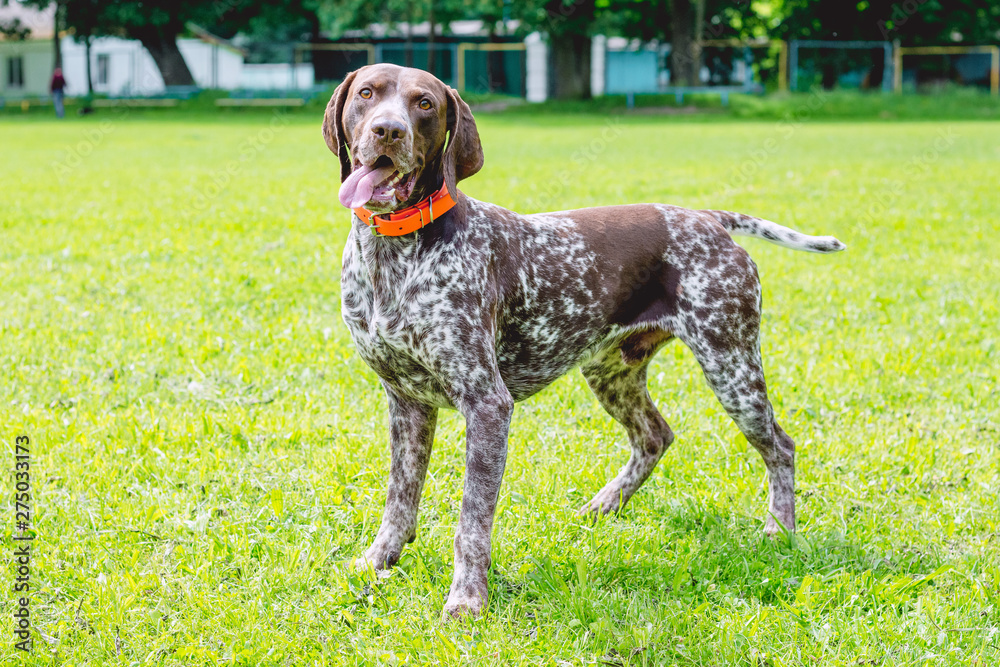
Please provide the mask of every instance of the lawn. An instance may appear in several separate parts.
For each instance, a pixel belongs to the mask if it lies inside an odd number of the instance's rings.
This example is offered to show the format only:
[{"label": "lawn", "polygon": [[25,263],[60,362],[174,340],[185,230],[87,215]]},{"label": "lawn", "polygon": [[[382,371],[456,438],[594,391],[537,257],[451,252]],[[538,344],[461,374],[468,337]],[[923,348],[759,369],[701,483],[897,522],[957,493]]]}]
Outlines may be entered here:
[{"label": "lawn", "polygon": [[[574,514],[628,458],[624,433],[601,409],[576,371],[516,409],[494,537],[488,614],[476,622],[446,625],[439,617],[450,579],[464,462],[463,420],[443,412],[422,505],[418,536],[390,577],[369,582],[344,566],[365,549],[379,523],[388,467],[386,410],[375,376],[358,358],[339,315],[338,266],[350,219],[336,201],[336,163],[321,139],[318,117],[108,113],[58,124],[37,116],[0,118],[0,285],[0,420],[5,470],[13,470],[15,435],[30,436],[32,456],[34,664],[221,664],[988,665],[1000,663],[1000,236],[1000,124],[987,122],[707,122],[677,117],[513,114],[479,118],[487,166],[462,187],[468,194],[525,212],[645,200],[743,211],[847,242],[847,253],[819,257],[746,240],[764,283],[763,349],[771,396],[780,421],[797,443],[799,536],[770,542],[761,535],[767,500],[764,465],[711,396],[689,351],[674,342],[653,362],[650,390],[678,438],[623,514],[591,525]],[[4,481],[4,567],[14,573],[13,475]],[[22,661],[11,640],[14,592],[5,585],[0,664]]]}]

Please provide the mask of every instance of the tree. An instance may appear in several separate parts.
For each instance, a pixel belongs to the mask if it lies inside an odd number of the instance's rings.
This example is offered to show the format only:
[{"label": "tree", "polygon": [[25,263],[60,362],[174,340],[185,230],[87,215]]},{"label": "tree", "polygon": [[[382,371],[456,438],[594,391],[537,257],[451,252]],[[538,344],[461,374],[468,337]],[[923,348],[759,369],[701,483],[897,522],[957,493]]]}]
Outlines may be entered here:
[{"label": "tree", "polygon": [[377,4],[360,0],[341,0],[325,7],[327,23],[334,35],[351,28],[363,28],[374,23],[391,25],[395,22],[413,23],[430,20],[438,27],[458,18],[480,18],[493,38],[502,19],[518,20],[516,33],[522,36],[536,30],[548,35],[553,73],[551,91],[555,99],[581,99],[591,96],[591,39],[594,34],[618,34],[645,40],[658,39],[675,42],[673,69],[676,78],[691,84],[697,80],[701,39],[740,36],[750,32],[762,37],[766,29],[764,23],[751,9],[751,5],[724,0],[432,0],[390,0]]},{"label": "tree", "polygon": [[[27,39],[31,34],[31,29],[23,23],[16,17],[11,20],[0,22],[0,36],[7,40],[14,41],[22,41]],[[0,6],[4,6],[8,3],[4,2]]]},{"label": "tree", "polygon": [[1000,36],[1000,5],[993,0],[870,0],[845,8],[828,0],[785,0],[779,5],[780,21],[775,28],[775,36],[787,39],[831,39],[898,40],[906,46],[957,44],[993,44]]},{"label": "tree", "polygon": [[[483,18],[480,10],[490,13],[491,5],[502,5],[503,0],[388,0],[378,3],[362,0],[341,0],[324,7],[321,13],[330,29],[331,36],[337,36],[350,29],[365,29],[374,24],[381,24],[389,28],[399,23],[406,23],[406,64],[423,68],[444,76],[444,63],[434,48],[438,38],[453,20]],[[411,31],[413,24],[427,22],[429,26],[426,59],[415,61],[410,51],[413,47]]]},{"label": "tree", "polygon": [[61,46],[61,32],[65,23],[65,0],[55,0],[55,10],[53,16],[53,34],[54,66],[55,69],[61,69],[63,65],[62,51]]},{"label": "tree", "polygon": [[[169,0],[112,0],[101,3],[96,19],[95,34],[112,35],[139,40],[152,57],[159,70],[166,86],[194,86],[194,79],[176,43],[177,38],[184,30],[185,23],[198,13],[196,7],[189,2],[173,2]],[[89,21],[76,10],[91,10],[87,1],[67,0],[67,24],[72,26]]]},{"label": "tree", "polygon": [[84,45],[85,49],[85,75],[88,100],[93,96],[93,86],[91,48],[93,39],[101,33],[100,24],[101,0],[61,0],[63,17],[61,21],[64,26],[73,31],[73,37],[75,41]]},{"label": "tree", "polygon": [[[822,0],[784,0],[779,9],[780,21],[774,26],[773,35],[785,39],[805,39],[898,41],[905,46],[924,46],[994,44],[1000,36],[1000,4],[990,0],[867,0],[845,10],[834,3]],[[824,88],[835,87],[840,72],[870,64],[867,82],[873,86],[881,82],[884,75],[881,57],[841,51],[816,60]]]},{"label": "tree", "polygon": [[702,58],[702,43],[706,40],[731,39],[746,39],[766,36],[769,29],[767,18],[754,11],[754,3],[733,2],[729,0],[610,0],[601,29],[609,33],[643,41],[658,40],[671,43],[671,71],[674,82],[689,85],[697,84]]},{"label": "tree", "polygon": [[695,86],[698,82],[698,74],[701,55],[701,27],[704,22],[705,0],[670,0],[671,20],[673,39],[671,45],[671,70],[674,75],[674,82],[687,86]]},{"label": "tree", "polygon": [[[61,31],[65,24],[65,8],[66,0],[21,0],[23,5],[40,10],[46,10],[50,5],[55,4],[53,15],[53,41],[54,69],[62,68]],[[30,29],[22,25],[19,19],[15,18],[10,24],[0,23],[0,34],[9,40],[24,40],[30,36]],[[0,0],[0,7],[9,5],[9,0]]]},{"label": "tree", "polygon": [[187,22],[214,24],[245,7],[251,0],[219,0],[213,4],[195,0],[58,0],[64,4],[64,17],[66,29],[72,29],[77,40],[84,41],[97,36],[114,36],[139,40],[154,60],[166,86],[194,85],[194,79],[177,46],[177,37],[184,33]]},{"label": "tree", "polygon": [[586,99],[591,97],[591,42],[593,26],[597,17],[597,5],[595,0],[549,0],[545,6],[546,21],[544,27],[548,33],[554,79],[551,86],[553,97],[557,99]]}]

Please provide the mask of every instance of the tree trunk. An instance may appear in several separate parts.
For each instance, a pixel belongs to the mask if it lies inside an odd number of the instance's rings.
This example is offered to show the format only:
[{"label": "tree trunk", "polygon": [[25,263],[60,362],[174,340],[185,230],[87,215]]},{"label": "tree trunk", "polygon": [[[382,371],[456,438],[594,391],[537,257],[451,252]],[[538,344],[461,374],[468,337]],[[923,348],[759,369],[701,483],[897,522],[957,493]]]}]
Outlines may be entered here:
[{"label": "tree trunk", "polygon": [[168,25],[165,29],[152,27],[136,30],[132,36],[140,40],[152,57],[160,72],[165,86],[195,86],[195,81],[176,43],[176,36],[181,30],[170,30]]},{"label": "tree trunk", "polygon": [[93,95],[92,72],[91,63],[91,46],[92,38],[89,34],[85,39],[86,78],[87,82],[87,95],[88,101]]},{"label": "tree trunk", "polygon": [[693,0],[694,4],[694,10],[695,16],[692,31],[693,40],[699,57],[698,60],[700,64],[701,50],[705,32],[705,0]]},{"label": "tree trunk", "polygon": [[587,35],[572,33],[550,34],[550,45],[553,68],[552,95],[554,99],[591,99],[591,86],[591,38]]},{"label": "tree trunk", "polygon": [[303,11],[301,15],[309,25],[309,42],[312,44],[317,44],[322,41],[321,28],[322,27],[318,16],[315,12]]},{"label": "tree trunk", "polygon": [[54,33],[53,37],[54,57],[54,68],[61,69],[63,61],[61,47],[60,35],[61,21],[61,16],[63,4],[57,2],[54,14]]},{"label": "tree trunk", "polygon": [[698,86],[698,74],[700,67],[700,44],[701,26],[695,24],[699,17],[704,15],[703,0],[670,0],[672,36],[671,65],[671,85]]}]

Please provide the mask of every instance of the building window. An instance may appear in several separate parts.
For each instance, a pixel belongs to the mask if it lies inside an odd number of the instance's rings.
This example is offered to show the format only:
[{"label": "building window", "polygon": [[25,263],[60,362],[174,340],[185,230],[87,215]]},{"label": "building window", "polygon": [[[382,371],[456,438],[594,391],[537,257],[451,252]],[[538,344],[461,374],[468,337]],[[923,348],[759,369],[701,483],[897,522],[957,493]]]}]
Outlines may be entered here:
[{"label": "building window", "polygon": [[110,58],[109,54],[97,54],[97,85],[103,86],[107,86],[109,83]]},{"label": "building window", "polygon": [[24,68],[22,56],[13,56],[8,58],[7,63],[7,85],[11,88],[21,88],[24,84]]}]

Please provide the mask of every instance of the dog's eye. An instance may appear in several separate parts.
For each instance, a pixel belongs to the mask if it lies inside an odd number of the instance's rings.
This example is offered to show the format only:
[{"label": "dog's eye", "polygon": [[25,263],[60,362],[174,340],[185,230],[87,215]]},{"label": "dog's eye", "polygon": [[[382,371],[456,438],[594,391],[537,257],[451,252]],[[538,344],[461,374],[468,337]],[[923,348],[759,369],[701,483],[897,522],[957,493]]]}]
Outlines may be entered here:
[{"label": "dog's eye", "polygon": [[362,98],[367,99],[371,98],[372,97],[372,93],[371,89],[367,88],[363,88],[359,93]]},{"label": "dog's eye", "polygon": [[420,100],[419,105],[420,109],[425,110],[427,110],[431,108],[431,103],[427,98]]}]

